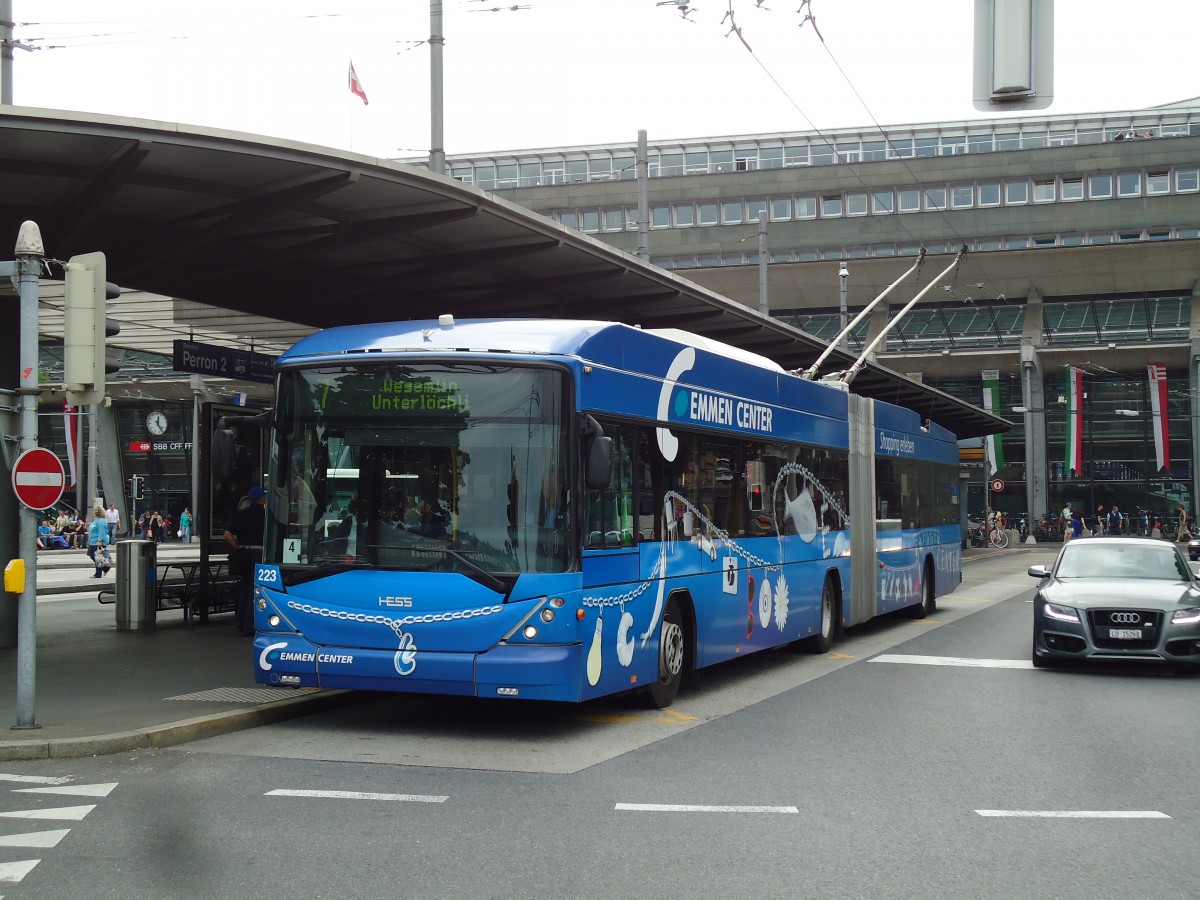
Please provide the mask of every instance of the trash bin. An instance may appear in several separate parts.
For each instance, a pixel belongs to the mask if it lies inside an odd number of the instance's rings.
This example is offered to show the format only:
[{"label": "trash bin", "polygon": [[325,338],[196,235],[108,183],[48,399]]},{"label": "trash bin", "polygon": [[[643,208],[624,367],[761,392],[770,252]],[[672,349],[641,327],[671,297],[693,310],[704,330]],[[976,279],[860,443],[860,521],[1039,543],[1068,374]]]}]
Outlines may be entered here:
[{"label": "trash bin", "polygon": [[156,566],[156,542],[144,540],[126,540],[117,542],[115,595],[116,625],[118,631],[147,631],[155,629],[157,605],[156,590],[157,575]]}]

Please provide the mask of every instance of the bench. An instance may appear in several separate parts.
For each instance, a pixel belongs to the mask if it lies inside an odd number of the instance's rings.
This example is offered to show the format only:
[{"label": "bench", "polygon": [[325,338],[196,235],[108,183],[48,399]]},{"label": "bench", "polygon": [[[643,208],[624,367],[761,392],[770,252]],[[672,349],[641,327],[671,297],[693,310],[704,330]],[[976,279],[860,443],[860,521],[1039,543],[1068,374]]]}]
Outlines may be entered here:
[{"label": "bench", "polygon": [[[201,578],[201,562],[170,562],[158,567],[155,589],[156,611],[181,609],[187,626],[191,627],[197,614],[204,623],[210,614],[235,611],[238,588],[237,578],[227,571],[225,562],[217,561],[208,565],[207,585]],[[115,603],[116,593],[115,587],[107,587],[98,593],[97,599],[100,604]]]}]

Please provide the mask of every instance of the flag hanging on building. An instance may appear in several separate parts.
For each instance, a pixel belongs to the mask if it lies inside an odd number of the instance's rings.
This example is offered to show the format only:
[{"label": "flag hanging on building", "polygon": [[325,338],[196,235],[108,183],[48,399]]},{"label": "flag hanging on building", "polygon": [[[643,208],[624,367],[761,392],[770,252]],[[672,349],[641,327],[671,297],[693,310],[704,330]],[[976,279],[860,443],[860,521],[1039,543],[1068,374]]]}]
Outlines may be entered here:
[{"label": "flag hanging on building", "polygon": [[1165,364],[1149,364],[1147,368],[1152,416],[1152,426],[1157,464],[1156,473],[1165,469],[1169,472],[1171,464],[1167,407],[1167,398],[1168,382]]},{"label": "flag hanging on building", "polygon": [[[983,409],[995,413],[1000,409],[1000,393],[999,370],[983,370],[981,374],[982,378],[982,391]],[[993,434],[985,437],[985,453],[989,477],[997,474],[1005,465],[1003,454],[1002,437],[998,434]]]},{"label": "flag hanging on building", "polygon": [[348,80],[349,90],[361,99],[364,105],[368,105],[368,99],[364,88],[356,73],[351,59],[349,66]]},{"label": "flag hanging on building", "polygon": [[1083,431],[1082,427],[1083,371],[1071,365],[1067,368],[1066,387],[1066,420],[1064,470],[1064,477],[1075,477],[1082,474],[1082,451]]},{"label": "flag hanging on building", "polygon": [[65,397],[63,402],[64,420],[64,430],[69,469],[68,486],[74,486],[77,482],[77,463],[76,456],[78,445],[78,422],[79,418]]}]

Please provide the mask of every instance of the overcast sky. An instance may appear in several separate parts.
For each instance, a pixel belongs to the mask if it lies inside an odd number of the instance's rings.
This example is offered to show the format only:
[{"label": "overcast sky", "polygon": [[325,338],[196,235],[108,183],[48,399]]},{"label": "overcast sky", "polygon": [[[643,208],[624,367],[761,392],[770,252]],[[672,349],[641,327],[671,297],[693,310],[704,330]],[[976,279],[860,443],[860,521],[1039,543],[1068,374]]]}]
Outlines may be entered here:
[{"label": "overcast sky", "polygon": [[[689,16],[651,0],[444,0],[445,151],[451,153],[633,141],[644,127],[651,140],[921,122],[993,117],[971,106],[973,0],[762,0],[697,0]],[[17,105],[86,111],[225,128],[384,156],[424,156],[430,145],[429,0],[207,0],[185,4],[146,0],[12,0],[17,39],[42,50],[14,53],[14,100]],[[1055,113],[1110,111],[1156,105],[1200,95],[1196,50],[1200,5],[1191,0],[1056,0]],[[347,89],[347,70],[351,57],[370,102],[366,106]],[[729,29],[729,9],[750,50]]]}]

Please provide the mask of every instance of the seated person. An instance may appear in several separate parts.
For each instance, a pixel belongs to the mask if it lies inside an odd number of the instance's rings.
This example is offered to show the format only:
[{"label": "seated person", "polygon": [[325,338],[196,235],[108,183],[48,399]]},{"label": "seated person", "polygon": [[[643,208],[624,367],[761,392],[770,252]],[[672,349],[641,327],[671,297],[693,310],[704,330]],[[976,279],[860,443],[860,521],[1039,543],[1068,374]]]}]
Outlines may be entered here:
[{"label": "seated person", "polygon": [[420,519],[418,523],[411,527],[410,531],[432,538],[443,538],[447,536],[447,523],[445,514],[439,507],[431,505],[428,501],[423,499],[420,503]]}]

